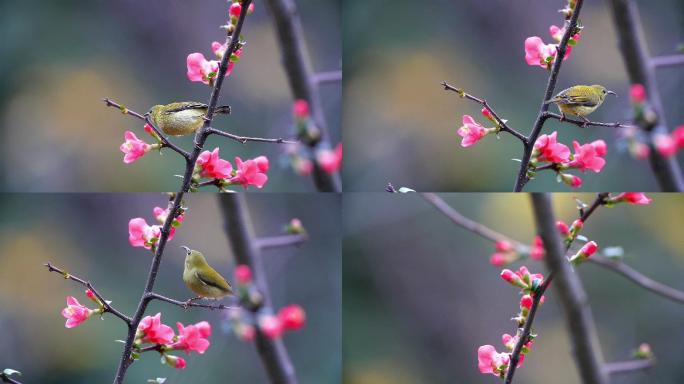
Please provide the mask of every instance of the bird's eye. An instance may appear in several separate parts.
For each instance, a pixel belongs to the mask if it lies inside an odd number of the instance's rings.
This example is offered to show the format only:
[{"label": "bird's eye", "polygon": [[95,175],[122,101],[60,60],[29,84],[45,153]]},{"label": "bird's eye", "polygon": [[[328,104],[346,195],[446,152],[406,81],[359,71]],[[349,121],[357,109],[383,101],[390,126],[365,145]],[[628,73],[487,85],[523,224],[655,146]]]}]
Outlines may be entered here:
[{"label": "bird's eye", "polygon": [[601,91],[604,93],[605,95],[607,92],[605,89]]}]

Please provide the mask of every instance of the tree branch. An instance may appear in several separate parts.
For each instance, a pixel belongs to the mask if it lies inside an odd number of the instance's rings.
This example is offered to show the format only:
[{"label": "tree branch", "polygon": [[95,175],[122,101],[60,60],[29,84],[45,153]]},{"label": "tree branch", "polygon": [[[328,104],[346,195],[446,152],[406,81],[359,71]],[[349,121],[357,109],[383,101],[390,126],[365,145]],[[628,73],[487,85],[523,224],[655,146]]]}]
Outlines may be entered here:
[{"label": "tree branch", "polygon": [[[293,0],[265,0],[274,21],[276,32],[282,56],[283,63],[294,98],[307,101],[314,123],[321,133],[321,139],[306,144],[313,150],[325,143],[328,136],[325,120],[319,94],[318,83],[307,58],[303,30],[295,4]],[[312,160],[314,168],[312,173],[315,185],[319,191],[330,192],[341,192],[341,185],[339,174],[329,174],[322,169],[315,155]]]},{"label": "tree branch", "polygon": [[[260,311],[272,312],[272,304],[259,248],[253,232],[252,225],[246,205],[244,194],[217,195],[223,211],[227,235],[237,263],[249,266],[253,273],[255,285],[263,297],[263,305],[258,308],[252,308],[253,313]],[[281,339],[272,340],[265,335],[257,324],[256,329],[256,347],[271,382],[275,384],[297,384],[298,382],[295,371],[283,342]]]},{"label": "tree branch", "polygon": [[18,384],[22,384],[21,382],[14,379],[4,373],[0,372],[0,380],[5,383]]},{"label": "tree branch", "polygon": [[462,89],[456,88],[450,85],[444,80],[441,84],[445,90],[452,91],[458,94],[460,97],[468,99],[477,103],[481,105],[489,111],[495,119],[499,125],[502,131],[509,133],[519,140],[524,144],[527,144],[527,139],[523,134],[519,132],[507,125],[507,123],[503,121],[489,105],[486,100],[478,98],[474,96],[463,91]]},{"label": "tree branch", "polygon": [[675,66],[684,65],[684,54],[679,54],[675,55],[663,56],[655,57],[651,58],[650,62],[651,66],[655,68]]},{"label": "tree branch", "polygon": [[560,115],[552,112],[544,112],[546,118],[552,118],[564,122],[575,125],[581,128],[585,128],[588,126],[604,127],[615,128],[628,128],[633,126],[629,125],[623,124],[619,122],[611,123],[598,122],[586,121],[582,121],[566,118],[568,117],[564,118]]},{"label": "tree branch", "polygon": [[102,304],[105,313],[108,312],[123,320],[126,324],[130,326],[131,322],[131,318],[127,316],[109,304],[107,300],[98,292],[90,282],[73,275],[54,266],[50,262],[43,264],[47,268],[49,272],[56,272],[62,275],[65,279],[69,279],[73,281],[77,282],[84,286],[92,292]]},{"label": "tree branch", "polygon": [[642,84],[647,90],[647,103],[656,115],[656,122],[650,121],[636,121],[647,137],[650,149],[649,160],[652,169],[662,191],[684,191],[684,177],[675,157],[669,158],[662,156],[656,149],[654,143],[654,135],[668,132],[664,110],[662,106],[653,68],[650,63],[636,3],[631,0],[608,0],[609,6],[617,33],[620,49],[630,80],[631,84]]},{"label": "tree branch", "polygon": [[[538,233],[542,238],[546,251],[544,259],[551,272],[550,276],[544,283],[550,283],[552,276],[556,277],[556,292],[564,309],[568,329],[573,347],[573,351],[580,375],[584,383],[599,384],[608,383],[608,376],[602,368],[603,364],[603,359],[598,341],[596,328],[587,299],[586,295],[580,281],[568,262],[563,249],[552,207],[551,196],[547,194],[533,193],[531,197]],[[599,196],[590,209],[581,216],[588,218],[595,209],[603,203],[604,197]],[[516,366],[517,361],[512,354],[511,361],[511,369]],[[529,317],[526,323],[531,323],[533,318]],[[520,348],[525,343],[518,342]],[[512,378],[513,373],[509,370],[509,374]]]},{"label": "tree branch", "polygon": [[278,236],[267,237],[255,239],[257,247],[263,250],[273,249],[291,246],[298,246],[306,242],[309,238],[307,234],[303,233],[304,234],[293,234]]},{"label": "tree branch", "polygon": [[343,76],[342,71],[330,71],[326,72],[322,72],[315,74],[315,81],[320,85],[328,83],[334,83],[341,82]]},{"label": "tree branch", "polygon": [[655,359],[652,358],[648,359],[638,359],[627,361],[606,363],[603,368],[608,375],[615,375],[619,374],[632,373],[635,371],[645,370],[650,368],[655,365]]},{"label": "tree branch", "polygon": [[271,139],[267,138],[251,137],[241,136],[233,134],[210,127],[207,131],[209,134],[213,134],[221,136],[226,137],[244,144],[248,142],[261,142],[283,144],[297,144],[298,141],[287,140],[280,138]]},{"label": "tree branch", "polygon": [[191,307],[208,309],[213,310],[228,310],[236,308],[240,307],[229,306],[218,304],[213,305],[209,304],[204,304],[187,301],[181,301],[169,298],[159,294],[153,292],[149,292],[147,296],[149,300],[157,300],[165,302],[179,306],[185,309]]},{"label": "tree branch", "polygon": [[524,147],[524,151],[514,189],[515,192],[520,192],[529,180],[527,173],[532,152],[534,148],[534,144],[541,133],[544,124],[548,116],[544,113],[548,112],[549,104],[545,103],[552,98],[561,66],[564,60],[565,55],[569,39],[573,34],[579,18],[580,13],[584,0],[577,0],[572,16],[569,23],[566,27],[565,32],[557,48],[556,59],[553,64],[537,119]]}]

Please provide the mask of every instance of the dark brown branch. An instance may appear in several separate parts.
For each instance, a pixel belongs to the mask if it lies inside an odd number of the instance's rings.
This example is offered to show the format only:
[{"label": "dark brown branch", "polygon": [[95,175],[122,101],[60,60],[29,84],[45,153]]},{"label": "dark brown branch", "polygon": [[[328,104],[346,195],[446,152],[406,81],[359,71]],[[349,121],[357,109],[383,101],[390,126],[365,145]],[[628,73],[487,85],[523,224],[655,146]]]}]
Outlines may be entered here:
[{"label": "dark brown branch", "polygon": [[651,358],[652,359],[638,359],[627,361],[617,362],[613,362],[604,364],[604,369],[608,375],[613,375],[631,373],[635,371],[647,370],[655,365],[655,359]]},{"label": "dark brown branch", "polygon": [[[282,58],[283,64],[294,99],[307,100],[313,121],[321,133],[321,139],[306,143],[314,150],[319,147],[326,147],[328,135],[317,82],[306,53],[306,45],[302,25],[293,0],[265,0],[273,18]],[[341,192],[341,182],[338,173],[332,175],[323,170],[314,155],[313,160],[314,168],[312,174],[316,186],[319,191],[330,192]]]},{"label": "dark brown branch", "polygon": [[507,125],[489,105],[486,100],[478,98],[474,96],[463,91],[462,89],[456,88],[450,85],[445,81],[441,83],[445,90],[452,91],[458,94],[460,97],[468,99],[477,103],[481,105],[489,111],[495,119],[499,126],[502,131],[509,133],[521,141],[525,144],[527,143],[527,138],[523,134],[519,132]]},{"label": "dark brown branch", "polygon": [[601,127],[616,128],[628,128],[633,126],[629,125],[623,124],[619,122],[611,123],[598,122],[588,121],[582,121],[578,120],[570,119],[566,117],[564,118],[559,114],[548,112],[544,112],[546,119],[551,118],[559,120],[559,121],[575,125],[582,128],[585,128],[589,126]]},{"label": "dark brown branch", "polygon": [[261,142],[283,144],[296,144],[299,142],[297,141],[286,140],[281,138],[271,139],[267,138],[251,137],[241,136],[233,134],[210,127],[207,129],[208,135],[213,134],[221,136],[226,137],[244,144],[248,142]]},{"label": "dark brown branch", "polygon": [[65,279],[69,279],[73,281],[77,282],[84,286],[92,292],[102,304],[105,313],[110,313],[124,321],[127,325],[131,325],[131,318],[127,316],[109,304],[107,300],[98,292],[90,282],[73,275],[64,271],[48,262],[43,265],[47,268],[49,272],[56,272],[62,275]]},{"label": "dark brown branch", "polygon": [[0,372],[0,380],[5,383],[18,384],[23,384],[19,381],[14,379],[2,372]]},{"label": "dark brown branch", "polygon": [[153,291],[154,286],[173,220],[179,212],[184,194],[190,189],[194,167],[208,135],[207,130],[211,125],[218,100],[228,66],[229,59],[238,47],[240,36],[251,0],[242,0],[242,10],[233,34],[227,40],[229,46],[221,60],[217,77],[209,100],[207,114],[203,126],[196,132],[194,140],[194,150],[186,162],[186,168],[181,188],[176,194],[166,219],[161,230],[161,235],[150,268],[146,284],[137,308],[130,324],[128,334],[113,384],[122,384],[128,367],[132,364],[131,353],[137,328],[151,299],[148,295]]},{"label": "dark brown branch", "polygon": [[114,107],[118,109],[123,113],[137,118],[141,120],[150,125],[155,132],[161,140],[163,147],[167,147],[178,153],[186,159],[186,162],[189,158],[189,153],[170,141],[149,119],[146,115],[142,115],[123,106],[117,103],[110,99],[106,98],[103,100],[107,107]]},{"label": "dark brown branch", "polygon": [[[256,311],[273,310],[268,286],[259,249],[246,205],[244,194],[234,194],[230,195],[217,195],[222,208],[229,241],[238,264],[249,266],[253,273],[255,285],[263,297],[263,306],[251,309],[256,315]],[[295,371],[283,342],[281,339],[272,340],[265,335],[257,325],[256,340],[256,347],[271,382],[275,384],[294,384],[298,383]]]},{"label": "dark brown branch", "polygon": [[[582,382],[596,384],[608,383],[608,376],[603,369],[603,359],[598,341],[596,328],[585,292],[578,277],[573,271],[565,256],[569,245],[564,251],[557,227],[550,194],[532,193],[531,198],[538,232],[542,239],[546,250],[545,261],[551,272],[544,284],[548,285],[555,275],[555,290],[563,307],[575,359]],[[597,207],[603,204],[606,196],[599,196],[590,209],[583,214],[583,222],[592,214]],[[513,370],[517,363],[514,349],[511,359],[511,366],[508,373],[506,383],[510,383],[509,376],[512,380]],[[526,326],[534,320],[530,317],[526,322]],[[525,340],[527,336],[524,332],[520,340]],[[525,343],[518,342],[520,348]]]},{"label": "dark brown branch", "polygon": [[286,235],[261,238],[256,239],[257,247],[263,250],[274,249],[291,246],[298,246],[304,243],[309,239],[308,235],[304,233],[305,234],[292,234]]},{"label": "dark brown branch", "polygon": [[677,55],[672,55],[655,57],[651,58],[650,63],[652,67],[657,68],[668,67],[675,66],[684,65],[684,54],[679,54]]},{"label": "dark brown branch", "polygon": [[327,83],[337,83],[342,81],[343,76],[342,71],[330,71],[326,72],[322,72],[315,74],[315,80],[319,85]]},{"label": "dark brown branch", "polygon": [[654,143],[654,135],[668,132],[665,116],[660,97],[653,68],[650,63],[638,10],[636,3],[631,0],[609,0],[608,2],[618,37],[620,50],[628,73],[631,84],[641,84],[647,89],[647,104],[656,116],[655,122],[654,119],[635,121],[646,134],[650,146],[649,162],[660,187],[664,191],[684,191],[684,177],[675,157],[668,158],[663,156],[656,149]]},{"label": "dark brown branch", "polygon": [[532,130],[525,143],[523,156],[521,162],[519,171],[514,188],[514,192],[520,192],[529,180],[528,174],[527,174],[534,144],[541,133],[544,124],[548,117],[545,113],[548,111],[549,105],[545,102],[552,98],[561,66],[566,52],[569,39],[575,32],[580,13],[584,0],[577,0],[571,19],[566,25],[565,32],[558,46],[555,58],[544,94],[538,116]]},{"label": "dark brown branch", "polygon": [[159,294],[152,292],[146,296],[151,300],[157,300],[165,302],[179,306],[185,309],[191,307],[208,309],[213,310],[228,310],[240,307],[221,305],[223,304],[205,304],[186,301],[181,301],[169,298]]}]

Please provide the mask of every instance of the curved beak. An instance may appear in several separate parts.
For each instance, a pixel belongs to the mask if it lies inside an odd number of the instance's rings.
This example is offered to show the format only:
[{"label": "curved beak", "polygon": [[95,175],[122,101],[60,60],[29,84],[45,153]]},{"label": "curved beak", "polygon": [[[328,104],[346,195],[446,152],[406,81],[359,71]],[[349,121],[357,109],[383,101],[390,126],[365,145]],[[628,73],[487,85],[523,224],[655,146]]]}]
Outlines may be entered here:
[{"label": "curved beak", "polygon": [[180,246],[180,248],[184,248],[188,253],[192,251],[190,249],[189,247],[182,245],[184,246]]},{"label": "curved beak", "polygon": [[615,95],[617,98],[617,94],[614,92],[609,90],[608,89],[606,93],[609,94]]}]

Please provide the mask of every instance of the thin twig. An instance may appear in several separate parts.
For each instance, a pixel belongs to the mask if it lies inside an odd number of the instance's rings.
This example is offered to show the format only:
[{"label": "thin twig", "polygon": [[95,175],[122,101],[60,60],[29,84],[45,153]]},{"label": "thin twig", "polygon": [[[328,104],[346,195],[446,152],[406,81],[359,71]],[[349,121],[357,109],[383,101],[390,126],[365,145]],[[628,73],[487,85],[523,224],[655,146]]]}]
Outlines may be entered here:
[{"label": "thin twig", "polygon": [[653,357],[649,359],[638,359],[627,361],[606,363],[603,368],[608,375],[615,375],[619,374],[632,373],[636,371],[646,370],[654,366],[656,361]]},{"label": "thin twig", "polygon": [[213,134],[221,136],[226,137],[244,144],[248,142],[261,142],[283,144],[297,144],[299,141],[284,140],[286,139],[278,138],[272,139],[268,138],[252,137],[241,136],[233,134],[210,127],[207,131],[209,134]]},{"label": "thin twig", "polygon": [[458,94],[460,97],[468,99],[477,103],[481,105],[489,111],[495,119],[499,126],[502,131],[509,133],[518,139],[524,144],[528,143],[527,142],[527,138],[523,134],[519,132],[507,125],[489,105],[486,100],[478,98],[472,95],[465,92],[461,89],[454,87],[450,85],[444,80],[441,84],[445,90],[452,91]]},{"label": "thin twig", "polygon": [[330,71],[326,72],[320,72],[315,75],[315,81],[320,85],[328,83],[337,83],[342,81],[343,76],[342,71]]},{"label": "thin twig", "polygon": [[232,306],[228,306],[220,304],[206,304],[198,303],[187,301],[181,301],[169,298],[159,294],[152,292],[146,296],[151,300],[157,300],[173,304],[181,307],[185,309],[191,307],[208,309],[213,310],[227,310],[234,309],[240,307]]},{"label": "thin twig", "polygon": [[0,380],[5,383],[18,384],[23,384],[19,381],[14,379],[7,375],[3,373],[0,373]]},{"label": "thin twig", "polygon": [[545,102],[552,98],[561,66],[564,60],[568,42],[570,38],[575,32],[580,13],[584,0],[577,0],[570,20],[566,28],[562,38],[557,48],[556,58],[553,64],[539,112],[538,116],[532,130],[525,143],[524,147],[524,151],[519,171],[514,188],[514,192],[520,192],[529,180],[528,174],[527,174],[534,144],[541,133],[544,124],[548,117],[545,113],[548,111],[549,105]]},{"label": "thin twig", "polygon": [[[244,194],[233,194],[231,195],[218,195],[219,202],[222,208],[228,238],[238,264],[249,266],[253,273],[255,285],[263,297],[263,303],[260,307],[250,308],[256,316],[257,311],[272,312],[272,304],[259,247],[258,247],[245,201]],[[257,325],[256,340],[256,347],[269,378],[273,384],[297,384],[297,379],[294,368],[282,340],[278,339],[273,340],[267,337]]]},{"label": "thin twig", "polygon": [[132,324],[131,323],[131,318],[127,316],[112,306],[108,302],[94,287],[90,282],[78,277],[71,274],[59,268],[54,266],[50,262],[43,264],[47,268],[49,272],[56,272],[62,275],[65,279],[69,279],[73,281],[77,282],[84,286],[92,292],[102,304],[104,311],[111,313],[122,320],[128,325]]},{"label": "thin twig", "polygon": [[259,238],[255,240],[258,247],[262,250],[274,249],[291,246],[298,246],[306,242],[309,238],[307,234],[303,233],[304,234],[293,234],[278,236]]},{"label": "thin twig", "polygon": [[228,66],[229,60],[238,47],[240,36],[251,0],[242,0],[242,9],[233,33],[227,40],[229,46],[221,60],[217,77],[212,90],[204,123],[196,133],[194,140],[195,145],[192,153],[186,162],[186,168],[181,187],[169,209],[169,213],[162,227],[159,241],[157,245],[144,290],[137,308],[130,325],[122,356],[114,380],[114,384],[122,384],[128,367],[132,364],[131,353],[137,328],[151,299],[148,295],[153,291],[154,286],[173,220],[179,212],[183,196],[190,188],[192,176],[195,164],[203,148],[204,143],[208,135],[207,131],[212,122],[215,110]]},{"label": "thin twig", "polygon": [[684,65],[684,54],[678,54],[676,55],[671,55],[654,57],[650,59],[650,63],[652,67],[657,68],[661,68],[675,66]]},{"label": "thin twig", "polygon": [[585,128],[589,126],[601,127],[616,128],[630,128],[634,126],[626,124],[619,123],[621,122],[610,123],[576,120],[567,118],[555,113],[546,111],[548,112],[544,112],[546,118],[551,118],[556,119],[563,122],[576,125],[581,128]]},{"label": "thin twig", "polygon": [[[313,140],[307,143],[313,151],[320,147],[327,147],[328,134],[318,87],[318,83],[311,68],[311,64],[306,53],[306,44],[301,23],[294,0],[265,0],[273,18],[277,37],[282,57],[283,64],[294,99],[303,99],[308,103],[312,118],[316,126],[320,130],[321,136],[320,140]],[[316,156],[313,156],[312,162],[314,166],[312,174],[315,185],[319,191],[328,192],[341,192],[341,181],[338,173],[330,174],[321,167]]]}]

